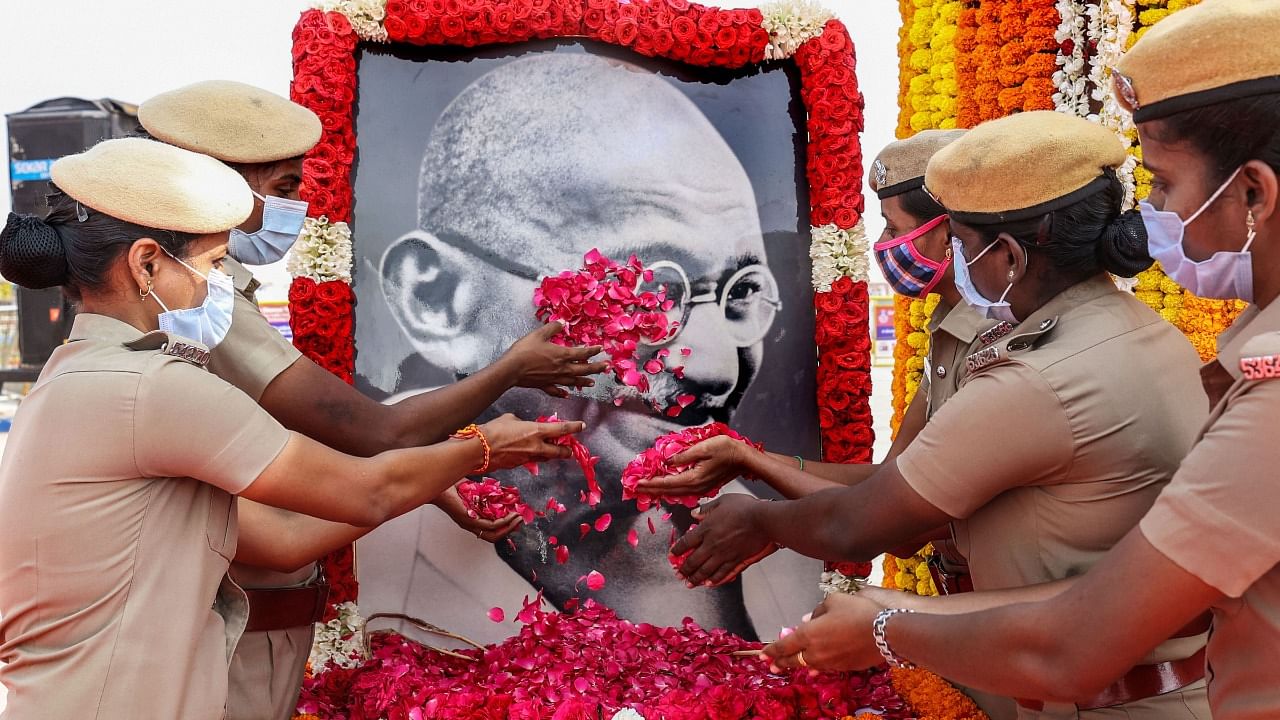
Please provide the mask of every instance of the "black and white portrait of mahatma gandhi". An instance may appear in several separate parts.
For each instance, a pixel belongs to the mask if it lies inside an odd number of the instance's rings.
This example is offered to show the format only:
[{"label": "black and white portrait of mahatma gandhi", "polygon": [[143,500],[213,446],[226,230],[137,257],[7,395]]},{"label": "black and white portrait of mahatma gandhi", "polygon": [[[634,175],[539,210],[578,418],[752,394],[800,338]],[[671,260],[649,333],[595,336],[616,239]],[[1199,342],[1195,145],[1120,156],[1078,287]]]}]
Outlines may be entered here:
[{"label": "black and white portrait of mahatma gandhi", "polygon": [[[563,401],[532,390],[510,390],[489,412],[583,420],[588,428],[580,438],[600,460],[597,471],[606,499],[593,509],[578,499],[585,482],[573,462],[546,465],[537,479],[524,470],[497,474],[538,510],[553,496],[568,506],[493,547],[459,531],[437,509],[426,507],[396,520],[360,541],[358,570],[364,611],[407,613],[488,641],[510,634],[485,618],[488,607],[516,608],[537,590],[560,608],[572,597],[592,597],[630,619],[672,626],[686,617],[750,637],[772,637],[780,625],[814,606],[819,563],[782,551],[746,573],[741,581],[718,589],[686,589],[666,557],[673,526],[681,533],[691,523],[687,510],[639,512],[621,497],[619,477],[623,467],[659,435],[716,419],[779,452],[817,456],[815,358],[802,163],[794,74],[783,66],[733,74],[652,61],[613,48],[562,41],[482,53],[366,50],[360,61],[355,213],[357,386],[374,397],[388,400],[443,385],[484,367],[536,325],[531,297],[540,277],[578,266],[593,247],[620,262],[633,252],[675,291],[680,332],[663,346],[684,365],[683,379],[664,372],[643,395],[602,376],[592,388]],[[653,412],[650,402],[668,405],[685,393],[696,400],[675,420]],[[580,538],[579,526],[610,512],[609,529]],[[547,544],[551,535],[570,546],[570,561],[559,565]],[[593,569],[605,575],[605,588],[592,593],[578,580]],[[627,542],[631,529],[639,534],[638,548]],[[728,490],[764,492],[735,483]]]}]

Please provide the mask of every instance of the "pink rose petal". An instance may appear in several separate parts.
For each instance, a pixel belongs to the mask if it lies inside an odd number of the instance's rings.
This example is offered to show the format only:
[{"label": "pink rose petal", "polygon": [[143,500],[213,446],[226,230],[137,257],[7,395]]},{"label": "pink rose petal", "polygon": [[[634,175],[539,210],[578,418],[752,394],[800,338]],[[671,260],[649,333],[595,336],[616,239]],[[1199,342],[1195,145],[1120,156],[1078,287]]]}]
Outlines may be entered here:
[{"label": "pink rose petal", "polygon": [[495,623],[502,623],[505,619],[505,611],[500,607],[493,607],[488,612],[488,616],[491,621]]},{"label": "pink rose petal", "polygon": [[598,532],[604,532],[610,526],[612,519],[611,514],[606,513],[597,518],[594,524],[594,529]]},{"label": "pink rose petal", "polygon": [[586,583],[588,588],[592,591],[600,591],[605,585],[605,577],[597,571],[591,570],[586,577]]},{"label": "pink rose petal", "polygon": [[634,548],[638,546],[639,542],[638,532],[634,529],[629,530],[627,538],[628,543]]}]

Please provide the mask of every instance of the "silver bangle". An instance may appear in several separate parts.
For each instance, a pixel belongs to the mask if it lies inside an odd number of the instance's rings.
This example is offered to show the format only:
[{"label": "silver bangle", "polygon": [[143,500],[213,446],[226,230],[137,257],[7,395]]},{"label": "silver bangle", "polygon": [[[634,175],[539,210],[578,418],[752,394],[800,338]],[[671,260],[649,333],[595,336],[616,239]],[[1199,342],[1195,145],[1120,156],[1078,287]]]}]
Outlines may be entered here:
[{"label": "silver bangle", "polygon": [[879,612],[873,621],[872,630],[874,640],[877,648],[884,659],[891,667],[912,669],[916,667],[913,663],[895,654],[891,648],[886,638],[887,621],[893,616],[900,613],[910,613],[914,611],[903,608],[888,608]]}]

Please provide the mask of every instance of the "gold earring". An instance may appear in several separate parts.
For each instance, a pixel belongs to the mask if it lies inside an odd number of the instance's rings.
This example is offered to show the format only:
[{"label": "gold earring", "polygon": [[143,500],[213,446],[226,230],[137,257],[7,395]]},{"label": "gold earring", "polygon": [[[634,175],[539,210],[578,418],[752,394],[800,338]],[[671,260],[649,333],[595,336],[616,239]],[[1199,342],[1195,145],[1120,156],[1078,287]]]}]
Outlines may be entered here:
[{"label": "gold earring", "polygon": [[1247,235],[1246,248],[1250,245],[1256,237],[1255,219],[1251,209],[1247,212],[1246,224],[1248,232]]},{"label": "gold earring", "polygon": [[1014,278],[1015,272],[1015,271],[1011,269],[1008,273],[1007,278],[1012,282]]},{"label": "gold earring", "polygon": [[138,290],[140,301],[144,301],[151,293],[153,288],[152,281],[148,278],[147,285],[145,292],[141,287]]}]

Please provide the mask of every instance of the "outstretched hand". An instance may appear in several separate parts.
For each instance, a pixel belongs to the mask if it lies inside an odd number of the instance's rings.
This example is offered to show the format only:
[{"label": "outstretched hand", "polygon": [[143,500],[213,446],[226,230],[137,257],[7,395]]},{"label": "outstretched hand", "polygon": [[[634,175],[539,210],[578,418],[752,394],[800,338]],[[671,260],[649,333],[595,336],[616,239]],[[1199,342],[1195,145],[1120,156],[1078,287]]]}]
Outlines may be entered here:
[{"label": "outstretched hand", "polygon": [[559,437],[580,432],[586,427],[581,421],[533,422],[521,420],[514,415],[507,413],[479,427],[490,446],[490,469],[514,468],[532,462],[572,457],[572,448],[553,442]]},{"label": "outstretched hand", "polygon": [[763,653],[770,662],[773,671],[807,667],[815,671],[845,671],[860,670],[881,664],[883,660],[875,644],[872,632],[872,622],[883,607],[865,596],[835,593],[830,595],[792,632],[765,647]]},{"label": "outstretched hand", "polygon": [[555,343],[551,340],[563,330],[563,325],[557,322],[551,322],[529,333],[513,344],[505,353],[503,359],[513,365],[516,374],[514,385],[520,387],[540,389],[552,397],[565,398],[569,396],[568,388],[581,388],[593,386],[595,381],[588,377],[605,371],[608,366],[606,362],[588,362],[603,350],[601,346],[565,347]]},{"label": "outstretched hand", "polygon": [[691,587],[700,585],[715,586],[730,582],[748,567],[774,552],[779,547],[762,533],[754,518],[755,513],[767,502],[744,494],[727,494],[701,506],[692,514],[699,524],[680,538],[670,552],[677,557],[688,554],[678,571]]}]

